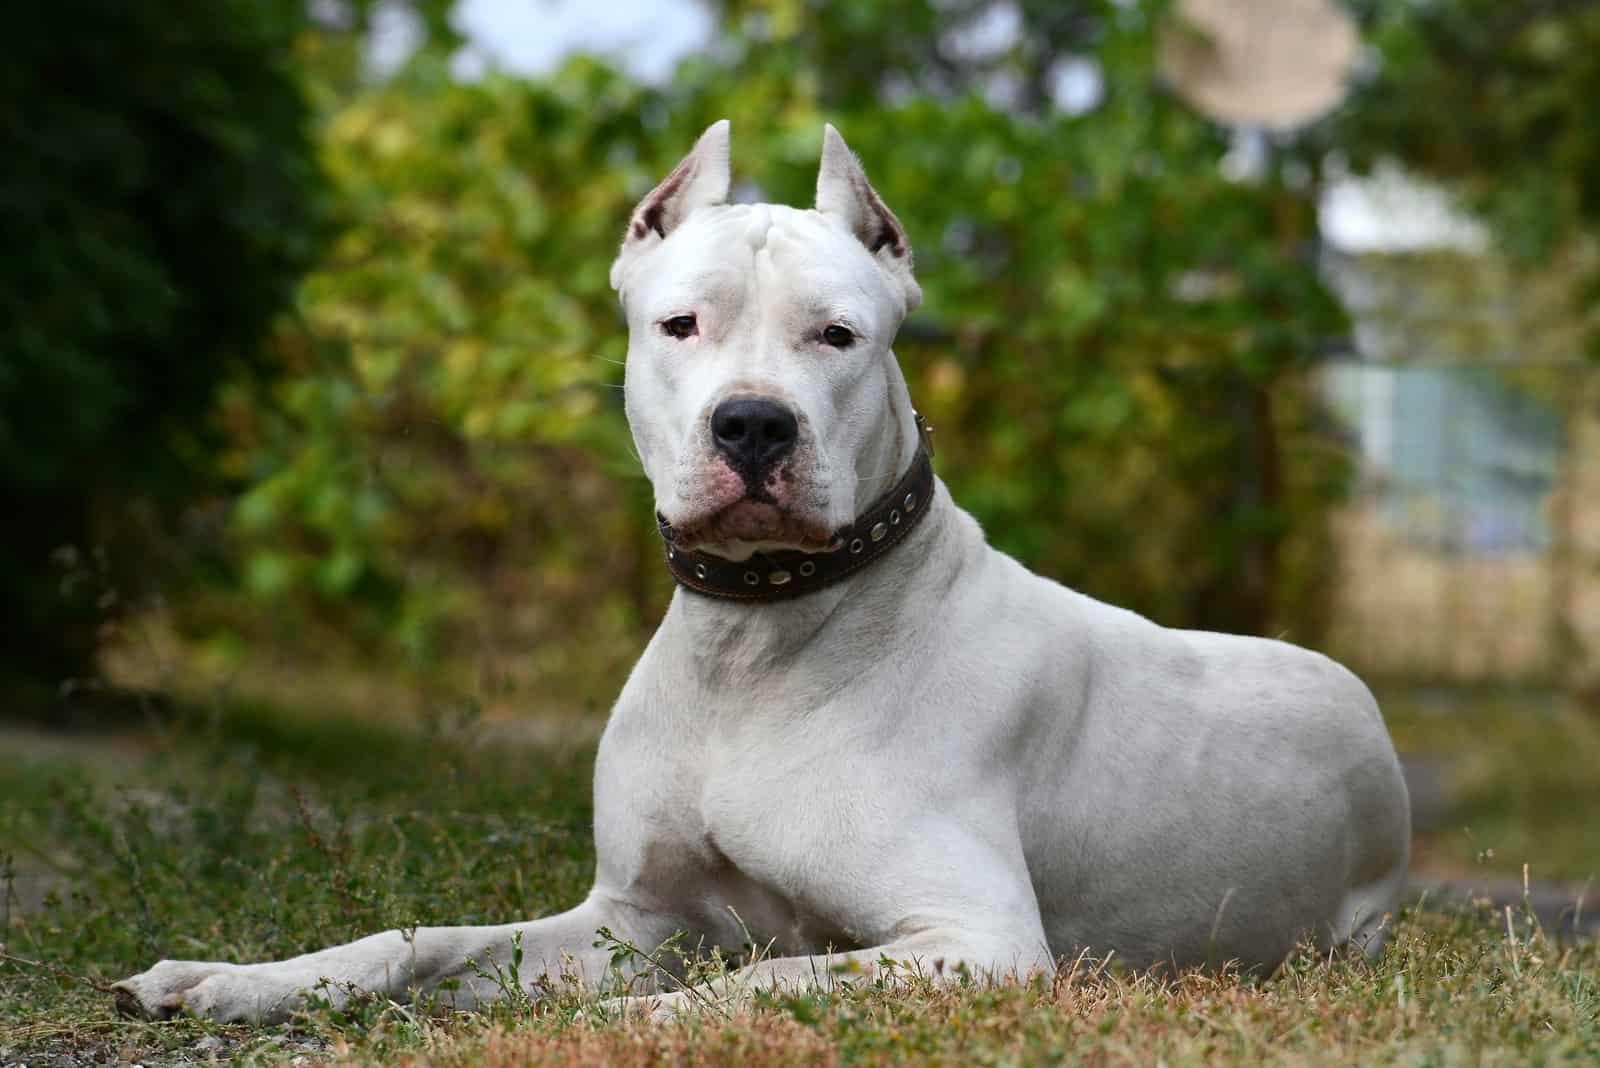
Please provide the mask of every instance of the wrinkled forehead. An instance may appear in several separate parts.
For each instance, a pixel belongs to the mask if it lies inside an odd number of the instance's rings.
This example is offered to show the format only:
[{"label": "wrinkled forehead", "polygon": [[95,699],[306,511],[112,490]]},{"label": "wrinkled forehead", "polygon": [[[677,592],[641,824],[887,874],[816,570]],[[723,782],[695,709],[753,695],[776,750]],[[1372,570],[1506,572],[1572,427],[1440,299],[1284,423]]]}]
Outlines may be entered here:
[{"label": "wrinkled forehead", "polygon": [[698,210],[655,249],[636,264],[623,285],[624,304],[650,316],[707,302],[715,304],[776,301],[804,308],[813,306],[819,314],[845,314],[857,318],[887,319],[904,313],[895,306],[897,298],[885,275],[859,242],[816,211],[770,204],[740,204]]}]

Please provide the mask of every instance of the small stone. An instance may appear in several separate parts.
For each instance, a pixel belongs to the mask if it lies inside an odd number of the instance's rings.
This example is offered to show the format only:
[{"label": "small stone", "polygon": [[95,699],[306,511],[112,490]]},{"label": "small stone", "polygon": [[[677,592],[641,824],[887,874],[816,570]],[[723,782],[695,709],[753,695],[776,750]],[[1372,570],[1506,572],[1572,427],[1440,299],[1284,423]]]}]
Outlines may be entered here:
[{"label": "small stone", "polygon": [[215,1035],[209,1035],[203,1037],[194,1043],[193,1049],[198,1052],[210,1052],[224,1050],[228,1044],[220,1037]]}]

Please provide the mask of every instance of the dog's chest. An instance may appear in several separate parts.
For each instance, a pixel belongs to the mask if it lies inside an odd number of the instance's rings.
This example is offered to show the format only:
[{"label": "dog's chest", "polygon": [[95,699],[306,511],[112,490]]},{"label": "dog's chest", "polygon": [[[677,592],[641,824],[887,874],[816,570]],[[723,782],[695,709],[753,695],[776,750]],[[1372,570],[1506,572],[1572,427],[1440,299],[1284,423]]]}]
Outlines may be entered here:
[{"label": "dog's chest", "polygon": [[853,895],[871,881],[872,843],[861,835],[865,795],[850,782],[854,760],[836,745],[821,745],[801,731],[786,731],[756,741],[745,732],[732,739],[718,739],[709,746],[698,806],[704,842],[720,863],[712,879],[715,894],[734,908],[759,940],[776,938],[788,953],[808,953],[869,943],[878,932],[856,929],[863,912]]}]

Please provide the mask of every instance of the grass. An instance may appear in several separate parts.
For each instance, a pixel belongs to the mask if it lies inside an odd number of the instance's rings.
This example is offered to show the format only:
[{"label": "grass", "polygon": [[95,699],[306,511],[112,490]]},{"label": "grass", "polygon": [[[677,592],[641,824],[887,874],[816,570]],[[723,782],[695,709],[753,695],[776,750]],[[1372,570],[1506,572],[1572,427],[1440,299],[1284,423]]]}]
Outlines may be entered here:
[{"label": "grass", "polygon": [[[123,734],[74,740],[0,731],[0,854],[11,855],[0,920],[8,960],[0,963],[0,1064],[324,1060],[344,1064],[947,1063],[1076,1063],[1103,1065],[1600,1064],[1600,949],[1564,943],[1526,914],[1405,912],[1381,961],[1299,958],[1269,980],[1197,973],[1166,980],[1084,960],[1053,982],[998,989],[860,986],[827,996],[768,998],[754,1012],[661,1025],[607,1020],[572,994],[542,1006],[514,1002],[479,1015],[436,1019],[407,1007],[368,1002],[342,1014],[312,1008],[286,1027],[241,1030],[189,1020],[157,1025],[118,1020],[100,986],[167,956],[250,960],[282,956],[411,923],[491,923],[549,913],[581,898],[593,868],[589,802],[590,747],[514,744],[463,714],[400,727],[236,703]],[[1575,878],[1600,869],[1600,848],[1583,816],[1600,811],[1600,723],[1488,701],[1447,717],[1421,700],[1387,702],[1402,745],[1451,757],[1459,810],[1426,851],[1472,870],[1516,872],[1529,857]]]}]

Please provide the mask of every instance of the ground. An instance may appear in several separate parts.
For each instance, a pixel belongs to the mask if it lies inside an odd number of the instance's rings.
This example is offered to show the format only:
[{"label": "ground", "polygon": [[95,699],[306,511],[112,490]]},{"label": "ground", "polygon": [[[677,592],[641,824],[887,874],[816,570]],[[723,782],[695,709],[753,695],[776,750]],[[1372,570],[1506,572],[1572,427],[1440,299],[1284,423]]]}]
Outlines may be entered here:
[{"label": "ground", "polygon": [[[274,708],[237,699],[192,703],[113,730],[0,729],[0,855],[5,870],[0,923],[0,1065],[179,1064],[221,1061],[495,1065],[515,1063],[1082,1063],[1102,1065],[1600,1064],[1600,948],[1569,931],[1590,928],[1577,903],[1586,881],[1600,872],[1600,722],[1550,696],[1406,693],[1383,700],[1396,736],[1416,772],[1425,831],[1418,844],[1420,885],[1499,888],[1494,905],[1406,908],[1380,961],[1298,958],[1272,979],[1198,974],[1163,980],[1083,959],[1054,982],[999,989],[858,986],[830,997],[780,998],[743,1011],[664,1026],[611,1020],[570,991],[541,1006],[515,1002],[478,1017],[434,1018],[419,1009],[367,1003],[344,1015],[311,1008],[292,1025],[267,1029],[225,1028],[190,1020],[156,1025],[117,1019],[102,985],[166,956],[248,960],[287,955],[377,930],[421,922],[493,922],[551,912],[580,898],[592,870],[588,777],[598,722],[487,723],[451,708],[408,722]],[[1520,888],[1524,862],[1532,873],[1527,903],[1503,888]]]}]

